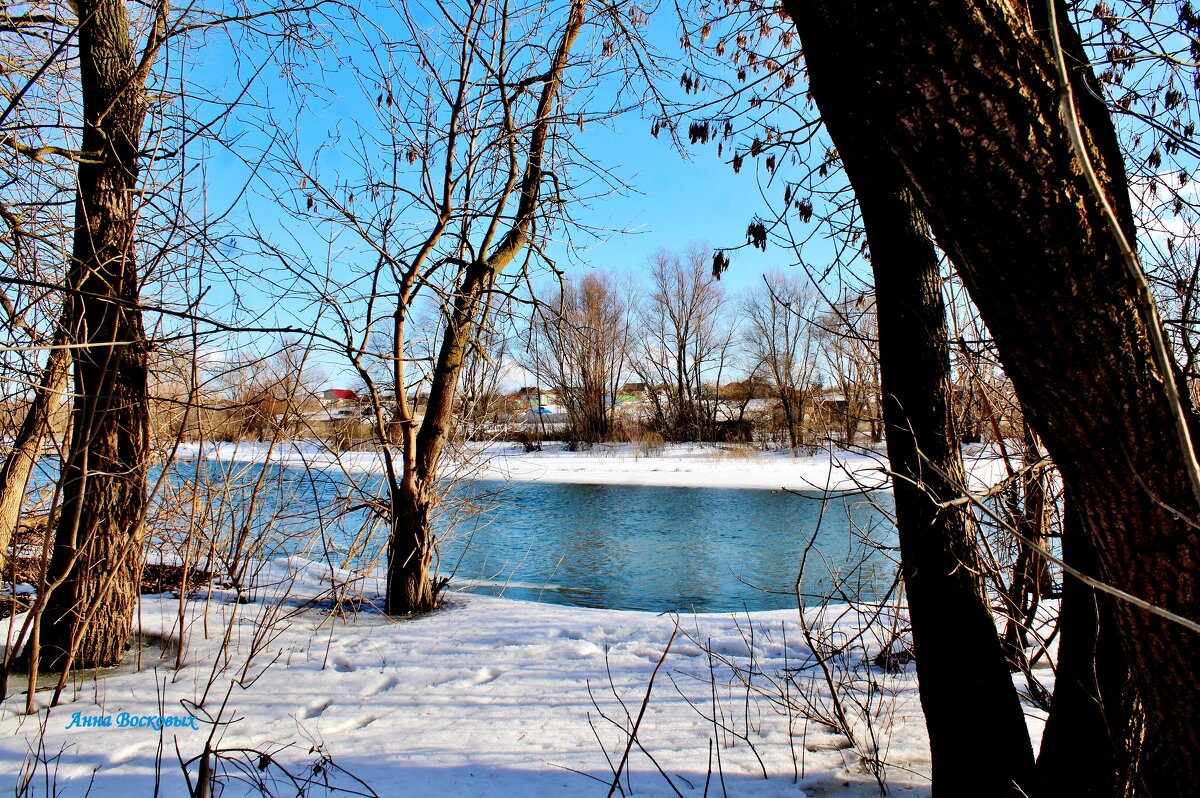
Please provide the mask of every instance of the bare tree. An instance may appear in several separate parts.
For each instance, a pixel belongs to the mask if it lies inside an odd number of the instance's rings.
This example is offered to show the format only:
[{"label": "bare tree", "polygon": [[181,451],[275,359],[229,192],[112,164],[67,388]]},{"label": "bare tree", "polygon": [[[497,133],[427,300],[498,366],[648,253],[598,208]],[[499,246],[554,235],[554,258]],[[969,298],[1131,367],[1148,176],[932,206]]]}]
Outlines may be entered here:
[{"label": "bare tree", "polygon": [[[366,28],[358,80],[376,103],[376,120],[364,120],[345,149],[358,171],[324,177],[319,152],[311,158],[294,148],[276,165],[296,187],[295,213],[351,235],[369,254],[370,265],[320,285],[317,292],[338,321],[343,350],[368,389],[375,440],[385,459],[389,540],[388,612],[415,613],[436,607],[442,583],[431,572],[437,545],[433,522],[441,493],[445,448],[460,420],[462,379],[473,353],[483,353],[480,321],[502,306],[502,294],[516,294],[548,260],[546,246],[555,232],[573,229],[569,212],[583,188],[572,176],[577,169],[598,174],[572,147],[569,132],[612,113],[575,106],[593,91],[600,73],[639,62],[627,57],[647,16],[640,10],[578,0],[515,6],[490,0],[462,0],[428,7],[401,3],[389,24]],[[437,339],[427,355],[416,347],[414,326],[421,298],[427,296],[439,317]],[[610,177],[600,175],[604,193],[615,188]],[[380,380],[378,363],[385,362],[391,375]],[[402,31],[401,42],[389,38],[394,29]],[[303,262],[295,268],[308,279]],[[376,349],[386,339],[390,351]]]},{"label": "bare tree", "polygon": [[303,413],[306,405],[316,405],[316,386],[324,380],[324,375],[307,365],[313,342],[290,337],[274,346],[274,351],[243,350],[238,357],[227,363],[219,376],[222,414],[226,433],[235,440],[252,439],[261,442],[272,439],[280,432],[293,433],[304,430]]},{"label": "bare tree", "polygon": [[[1028,417],[1060,469],[1077,518],[1075,544],[1095,556],[1070,556],[1089,586],[1120,590],[1115,608],[1116,629],[1146,711],[1144,784],[1151,794],[1188,794],[1200,779],[1197,739],[1200,686],[1194,666],[1200,647],[1195,628],[1197,543],[1193,521],[1200,512],[1200,479],[1189,431],[1197,418],[1162,339],[1162,329],[1133,247],[1135,234],[1124,167],[1113,125],[1086,68],[1068,70],[1066,52],[1078,66],[1081,49],[1057,17],[1064,4],[1036,3],[1018,9],[998,1],[973,3],[969,14],[953,2],[906,3],[880,14],[862,4],[792,1],[787,4],[805,46],[813,93],[824,115],[861,125],[862,136],[881,145],[909,179],[940,244],[946,249],[986,321]],[[1119,719],[1108,729],[1120,738],[1126,733]]]},{"label": "bare tree", "polygon": [[746,345],[752,358],[771,378],[773,391],[784,418],[790,447],[795,451],[804,441],[805,417],[806,408],[811,406],[819,362],[818,337],[814,322],[822,303],[821,297],[807,277],[775,271],[765,275],[763,283],[745,298],[742,308],[748,324],[745,333]]},{"label": "bare tree", "polygon": [[[735,13],[737,27],[716,31],[718,58],[726,42],[742,88],[730,96],[749,97],[749,109],[724,124],[725,139],[736,125],[749,124],[754,142],[722,141],[732,152],[734,169],[744,168],[743,158],[755,158],[764,196],[783,194],[783,204],[751,226],[753,242],[781,241],[807,264],[805,244],[818,236],[834,244],[821,250],[822,282],[837,270],[840,297],[822,317],[825,377],[833,379],[843,440],[852,445],[864,419],[875,437],[886,429],[905,590],[938,794],[1016,795],[1014,783],[1029,786],[1033,763],[1024,721],[983,591],[971,514],[961,506],[962,462],[952,416],[951,361],[938,256],[915,198],[902,171],[895,169],[851,114],[870,110],[846,96],[847,115],[825,122],[841,149],[830,146],[818,133],[804,84],[794,25],[779,25],[774,13],[752,10]],[[953,664],[963,650],[973,667],[966,673]],[[869,263],[875,286],[861,283]],[[819,37],[812,48],[830,46]]]},{"label": "bare tree", "polygon": [[[199,92],[189,57],[170,61],[159,57],[170,43],[202,36],[218,27],[254,29],[248,40],[273,30],[279,46],[267,59],[292,57],[319,36],[277,23],[295,9],[286,3],[268,10],[229,10],[191,6],[174,12],[167,1],[132,6],[108,0],[34,4],[22,8],[0,32],[20,69],[5,73],[6,106],[0,113],[0,137],[5,155],[27,163],[19,179],[4,184],[0,204],[15,253],[39,250],[38,258],[17,257],[1,279],[25,292],[46,294],[41,304],[57,307],[33,316],[40,334],[26,333],[23,347],[72,353],[73,403],[70,445],[63,464],[53,552],[39,598],[39,615],[27,652],[34,671],[39,660],[66,673],[71,664],[114,664],[124,654],[136,599],[135,575],[140,567],[149,462],[149,351],[153,346],[145,318],[160,332],[184,319],[199,319],[185,260],[209,260],[214,232],[189,190],[201,173],[191,168],[189,144],[213,137],[237,101]],[[54,354],[42,368],[39,395],[50,398],[58,392],[62,354]],[[306,5],[307,20],[314,21],[322,0]],[[184,86],[194,104],[180,102]],[[13,303],[30,307],[30,296]],[[197,108],[213,113],[199,120]],[[171,305],[183,294],[182,310]],[[44,414],[34,405],[31,420]]]},{"label": "bare tree", "polygon": [[825,361],[825,372],[839,393],[833,402],[832,412],[841,425],[842,443],[848,447],[854,446],[861,426],[866,423],[873,443],[882,440],[879,411],[878,325],[875,297],[861,292],[856,298],[835,303],[821,318],[823,337],[821,351]]},{"label": "bare tree", "polygon": [[[1158,437],[1169,439],[1170,413],[1173,373],[1155,340],[1155,322],[1129,254],[1138,227],[1137,254],[1145,261],[1185,373],[1191,367],[1195,324],[1187,291],[1195,281],[1190,247],[1195,234],[1196,31],[1200,25],[1191,4],[1134,2],[1009,4],[815,3],[786,3],[794,24],[778,28],[766,14],[699,5],[692,30],[701,42],[711,24],[739,15],[742,28],[715,31],[717,55],[728,48],[738,69],[736,91],[756,112],[729,119],[720,138],[737,169],[756,153],[761,186],[784,196],[784,208],[767,226],[801,244],[826,228],[831,208],[849,222],[835,238],[838,266],[862,239],[854,203],[845,201],[839,164],[883,144],[882,162],[896,155],[901,167],[893,188],[913,179],[914,213],[928,210],[935,230],[954,262],[985,305],[984,317],[1007,328],[993,347],[988,332],[959,333],[960,419],[982,422],[998,441],[1021,433],[1022,412],[996,412],[1010,397],[990,360],[997,347],[1007,367],[1037,370],[1025,384],[1013,373],[1023,401],[1032,390],[1072,458],[1080,493],[1066,492],[1064,551],[1082,579],[1067,576],[1060,621],[1062,647],[1054,704],[1038,761],[1039,794],[1127,795],[1148,785],[1137,783],[1137,749],[1142,741],[1135,682],[1154,681],[1159,703],[1180,701],[1163,690],[1176,678],[1136,678],[1125,656],[1180,666],[1196,654],[1180,648],[1183,629],[1159,634],[1162,623],[1106,592],[1108,579],[1165,603],[1149,611],[1196,619],[1189,570],[1171,575],[1161,562],[1196,559],[1175,547],[1195,538],[1167,528],[1146,505],[1185,493],[1191,446],[1142,472],[1151,455],[1124,444],[1124,431],[1157,417]],[[1152,792],[1176,793],[1187,780],[1175,765],[1150,767]],[[1079,282],[1063,278],[1076,270],[1054,248],[1072,248],[1082,240],[1094,265]],[[986,789],[1003,795],[1028,757],[1018,749]],[[1183,738],[1169,730],[1147,749],[1166,763]],[[1027,483],[1019,488],[1021,513],[1037,515],[1039,486]],[[1120,451],[1121,478],[1100,473],[1105,451]],[[978,792],[978,779],[959,756],[946,764]],[[748,122],[755,141],[748,147],[728,140],[731,130]],[[1192,497],[1172,499],[1179,523],[1192,518]],[[1121,371],[1104,389],[1139,398],[1096,398],[1095,384]],[[872,183],[895,171],[885,163],[854,188],[869,192]],[[815,99],[832,134],[832,145],[816,132]],[[1170,709],[1157,722],[1175,729],[1186,712]],[[1124,364],[1079,359],[1074,353],[1087,349]],[[1177,438],[1191,421],[1186,408],[1173,419]],[[911,406],[923,412],[931,398],[911,393]],[[941,157],[948,138],[958,150],[954,162]],[[1016,485],[1044,462],[1040,457],[1012,482]],[[1073,201],[1076,215],[1048,221]],[[1119,127],[1115,131],[1099,98],[1106,98]],[[1024,526],[1025,548],[1041,537]],[[1084,185],[1089,160],[1099,180]],[[1039,239],[1028,257],[1021,250],[1030,237]],[[1081,304],[1088,305],[1079,323],[1069,320]],[[1097,324],[1098,311],[1122,320]],[[792,80],[807,67],[812,84]],[[1122,227],[1128,248],[1109,234]],[[995,744],[991,726],[976,736]],[[789,48],[798,31],[806,49]],[[1107,559],[1095,545],[1122,552]],[[1025,408],[1039,434],[1036,408]],[[1071,136],[1077,114],[1083,138]],[[894,254],[872,246],[875,259]],[[1064,23],[1072,13],[1080,35]],[[705,114],[720,105],[705,97]],[[975,263],[956,263],[965,251]],[[1106,345],[1091,336],[1104,330]]]},{"label": "bare tree", "polygon": [[121,661],[136,603],[145,503],[145,481],[149,460],[146,338],[139,301],[140,276],[135,249],[142,134],[148,108],[146,85],[167,28],[166,0],[153,8],[150,32],[137,53],[125,4],[111,0],[84,0],[79,5],[79,54],[83,128],[76,203],[75,238],[68,274],[64,325],[68,342],[74,346],[74,386],[77,397],[72,420],[72,439],[63,471],[63,500],[48,578],[59,585],[49,596],[42,644],[50,667],[111,665]]},{"label": "bare tree", "polygon": [[[460,261],[452,303],[447,309],[443,337],[435,362],[428,403],[419,430],[403,408],[400,417],[405,425],[403,473],[392,496],[393,530],[390,546],[387,609],[394,614],[421,611],[437,606],[439,586],[431,581],[429,573],[434,549],[430,513],[434,506],[439,462],[452,422],[456,395],[468,348],[476,334],[479,313],[498,277],[527,245],[543,206],[541,195],[550,130],[560,119],[558,97],[573,46],[585,22],[585,4],[578,0],[569,7],[562,31],[542,81],[542,88],[525,132],[510,131],[527,138],[528,148],[523,157],[512,151],[502,196],[477,244],[460,238],[462,248],[475,253],[473,259]],[[431,254],[445,231],[436,225],[421,250]],[[396,352],[397,385],[402,385],[403,352]],[[500,81],[500,101],[510,108],[515,99],[506,95],[503,76]],[[510,195],[516,206],[506,230],[502,226],[508,213]],[[489,41],[503,47],[506,35],[503,31]],[[403,309],[397,307],[396,325],[403,328]],[[486,4],[475,5],[481,25]],[[418,255],[414,278],[425,260]],[[460,91],[468,90],[465,81],[459,84]],[[403,334],[396,334],[396,342],[403,341]]]},{"label": "bare tree", "polygon": [[734,331],[722,314],[725,303],[724,291],[711,272],[712,252],[705,246],[693,244],[683,258],[664,249],[654,253],[650,263],[651,292],[637,310],[636,342],[632,348],[632,368],[649,389],[654,424],[665,437],[676,440],[699,440],[712,436],[718,400],[716,389],[727,366],[735,340]]},{"label": "bare tree", "polygon": [[594,442],[610,439],[614,431],[616,400],[626,375],[632,323],[627,301],[612,276],[600,273],[588,273],[578,280],[563,280],[559,293],[538,309],[537,330],[530,340],[532,370],[537,377],[553,388],[566,410],[573,437],[583,441]]}]

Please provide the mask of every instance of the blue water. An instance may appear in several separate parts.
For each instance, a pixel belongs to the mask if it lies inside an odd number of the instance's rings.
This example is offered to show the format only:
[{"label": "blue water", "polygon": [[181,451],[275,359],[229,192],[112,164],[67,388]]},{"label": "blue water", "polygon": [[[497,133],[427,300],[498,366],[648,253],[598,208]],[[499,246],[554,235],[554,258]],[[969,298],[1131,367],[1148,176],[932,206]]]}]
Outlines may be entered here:
[{"label": "blue water", "polygon": [[[567,605],[630,610],[720,612],[796,607],[796,585],[807,544],[813,542],[803,569],[801,602],[809,606],[828,594],[839,600],[881,598],[894,584],[895,530],[884,514],[891,511],[891,496],[885,493],[836,497],[762,490],[487,482],[465,482],[451,490],[437,524],[443,535],[438,566],[456,589]],[[381,494],[381,479],[272,465],[245,464],[185,461],[173,465],[161,503],[173,500],[190,508],[188,487],[197,483],[226,489],[228,498],[199,523],[227,550],[245,533],[246,545],[260,546],[256,556],[271,557],[293,554],[338,566],[360,567],[375,560],[382,569],[386,530],[362,503]],[[174,525],[179,513],[166,512],[152,526]],[[252,510],[249,498],[261,474],[264,478]]]},{"label": "blue water", "polygon": [[578,606],[639,610],[731,611],[796,607],[796,583],[805,546],[815,535],[815,545],[807,559],[802,587],[810,605],[819,596],[836,591],[837,575],[849,578],[841,598],[878,598],[891,586],[895,572],[887,553],[866,542],[894,546],[894,530],[871,501],[890,502],[890,495],[857,495],[823,501],[820,496],[761,490],[522,483],[478,483],[464,492],[497,491],[477,530],[460,530],[446,544],[442,564],[452,566],[456,555],[462,556],[455,575],[482,582],[475,591]]}]

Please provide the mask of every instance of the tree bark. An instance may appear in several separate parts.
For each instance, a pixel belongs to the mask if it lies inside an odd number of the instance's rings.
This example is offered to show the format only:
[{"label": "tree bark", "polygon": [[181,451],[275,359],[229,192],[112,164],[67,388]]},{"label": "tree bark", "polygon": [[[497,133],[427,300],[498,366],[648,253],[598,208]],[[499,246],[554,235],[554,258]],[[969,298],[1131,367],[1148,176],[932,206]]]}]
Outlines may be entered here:
[{"label": "tree bark", "polygon": [[[1118,639],[1114,599],[1073,578],[1064,581],[1059,621],[1059,649],[1054,697],[1037,762],[1038,795],[1046,797],[1068,795],[1095,798],[1122,798],[1136,793],[1138,758],[1142,727],[1141,709],[1130,678],[1128,661]],[[1064,555],[1087,574],[1096,575],[1098,562],[1081,525],[1082,521],[1069,494],[1064,499],[1065,515],[1063,537]]]},{"label": "tree bark", "polygon": [[120,0],[80,0],[79,56],[84,120],[82,150],[95,156],[79,166],[75,231],[65,313],[68,337],[78,346],[74,354],[75,399],[70,450],[62,474],[62,502],[48,577],[57,585],[48,596],[43,625],[41,666],[48,668],[108,666],[118,663],[126,650],[137,597],[137,576],[141,562],[148,448],[147,352],[138,298],[139,277],[135,258],[136,198],[139,176],[139,143],[146,112],[144,73],[136,62],[125,3]]},{"label": "tree bark", "polygon": [[437,493],[436,479],[441,455],[454,422],[453,415],[459,380],[468,347],[472,341],[479,304],[498,270],[495,263],[480,261],[468,267],[448,318],[434,373],[423,421],[415,438],[414,456],[411,465],[406,461],[405,471],[393,497],[393,528],[389,558],[387,612],[394,615],[427,612],[437,607],[438,591],[429,572],[436,542],[431,524]]},{"label": "tree bark", "polygon": [[937,259],[912,195],[878,173],[868,175],[864,191],[855,184],[872,252],[879,326],[883,410],[901,550],[901,564],[910,614],[922,706],[930,738],[933,784],[935,795],[1009,796],[1028,786],[1034,760],[1022,712],[979,578],[980,570],[970,515],[966,508],[939,508],[939,504],[960,496],[965,476],[951,409],[951,378],[946,324]]},{"label": "tree bark", "polygon": [[402,482],[393,499],[393,537],[388,567],[387,612],[391,614],[409,614],[430,611],[436,607],[438,597],[430,573],[434,543],[431,533],[429,514],[434,505],[433,498],[422,493],[420,489],[427,484],[423,481],[412,480]]},{"label": "tree bark", "polygon": [[[1036,431],[1041,435],[1085,519],[1084,534],[1096,551],[1100,578],[1159,607],[1192,619],[1200,617],[1200,538],[1189,520],[1200,517],[1162,381],[1178,377],[1156,369],[1137,283],[1123,259],[1118,239],[1085,178],[1059,109],[1061,91],[1052,59],[1026,8],[999,0],[896,2],[789,0],[787,8],[798,24],[812,78],[863,107],[864,133],[893,152],[912,183],[940,244],[950,255],[995,339],[1004,366]],[[1147,714],[1144,781],[1155,795],[1190,795],[1200,777],[1200,634],[1122,602],[1115,607],[1122,643]],[[1123,203],[1120,167],[1099,147],[1109,135],[1099,114],[1085,113],[1098,172],[1108,176],[1114,206]],[[819,41],[831,44],[823,51],[808,46]]]},{"label": "tree bark", "polygon": [[0,570],[4,567],[7,551],[19,523],[21,511],[30,477],[40,455],[43,442],[51,427],[54,413],[66,387],[71,362],[64,328],[60,324],[53,337],[47,359],[26,415],[14,438],[11,450],[0,467]]},{"label": "tree bark", "polygon": [[938,506],[961,495],[965,476],[953,414],[949,341],[938,258],[924,218],[893,161],[860,137],[857,113],[814,74],[810,88],[820,103],[831,135],[843,146],[842,161],[858,202],[871,253],[875,286],[883,412],[901,551],[901,571],[905,581],[922,706],[929,735],[934,795],[1011,796],[1031,783],[1033,756],[1023,714],[982,587],[972,519],[968,508]]}]

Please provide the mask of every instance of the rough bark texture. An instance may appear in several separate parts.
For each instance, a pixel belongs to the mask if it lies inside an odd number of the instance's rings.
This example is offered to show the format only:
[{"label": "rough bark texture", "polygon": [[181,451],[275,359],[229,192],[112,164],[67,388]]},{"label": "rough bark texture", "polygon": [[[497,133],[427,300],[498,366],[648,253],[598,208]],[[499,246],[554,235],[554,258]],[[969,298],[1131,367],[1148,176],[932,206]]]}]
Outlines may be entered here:
[{"label": "rough bark texture", "polygon": [[[938,259],[923,216],[890,159],[878,157],[869,141],[858,139],[853,107],[825,117],[832,136],[846,145],[841,157],[860,207],[872,255],[879,334],[879,360],[888,453],[893,479],[896,516],[922,706],[930,738],[933,786],[936,795],[1010,796],[1029,786],[1034,761],[1023,714],[978,576],[980,572],[970,514],[966,508],[939,509],[938,504],[959,496],[966,481],[951,408],[951,375],[947,326]],[[825,99],[822,110],[841,102],[815,77],[811,86],[814,96]]]},{"label": "rough bark texture", "polygon": [[[1064,581],[1059,622],[1060,638],[1054,697],[1037,762],[1038,795],[1047,797],[1068,795],[1092,798],[1119,798],[1136,793],[1138,756],[1142,730],[1140,708],[1130,680],[1128,662],[1118,640],[1113,597],[1100,593],[1075,578]],[[1087,574],[1096,575],[1096,556],[1081,526],[1082,522],[1069,496],[1065,497],[1064,555]]]},{"label": "rough bark texture", "polygon": [[453,414],[459,379],[475,329],[479,305],[496,274],[506,263],[479,261],[468,267],[448,318],[423,420],[415,439],[414,455],[393,495],[393,528],[389,560],[387,612],[394,614],[426,612],[435,608],[438,592],[429,572],[436,543],[431,525],[431,516],[438,493],[436,483],[440,458],[453,424]]},{"label": "rough bark texture", "polygon": [[49,596],[43,626],[41,666],[57,670],[67,663],[81,667],[111,665],[120,661],[126,649],[137,597],[137,572],[140,567],[148,444],[147,401],[147,355],[138,298],[138,277],[134,254],[139,144],[145,113],[144,87],[138,77],[125,4],[120,0],[80,0],[79,56],[84,119],[82,149],[99,157],[79,166],[75,232],[65,314],[68,337],[79,346],[74,355],[75,393],[70,451],[63,472],[62,502],[50,568],[50,580],[60,583]]},{"label": "rough bark texture", "polygon": [[[969,514],[962,508],[940,510],[936,504],[957,497],[965,481],[957,437],[952,426],[950,369],[944,310],[936,256],[924,232],[924,221],[907,191],[872,197],[876,190],[857,191],[873,255],[880,334],[880,360],[888,454],[893,473],[897,523],[922,703],[930,738],[934,792],[938,795],[1006,796],[1016,794],[1015,785],[1027,786],[1033,760],[1023,715],[978,577],[979,566]],[[876,218],[887,213],[883,235],[875,235]],[[877,248],[877,240],[890,246]]]},{"label": "rough bark texture", "polygon": [[3,567],[11,539],[17,528],[28,482],[41,451],[42,445],[51,427],[52,418],[65,389],[71,361],[68,350],[63,346],[67,340],[61,325],[52,340],[51,347],[36,390],[21,426],[14,437],[11,449],[0,468],[0,568]]},{"label": "rough bark texture", "polygon": [[386,612],[393,614],[407,614],[430,611],[435,607],[437,599],[430,573],[433,551],[429,514],[434,505],[432,498],[423,494],[421,489],[428,482],[412,479],[401,483],[393,498],[393,537],[389,562]]},{"label": "rough bark texture", "polygon": [[[826,57],[807,56],[811,75],[866,108],[864,133],[895,153],[915,189],[940,245],[950,254],[991,332],[1032,424],[1041,435],[1085,519],[1085,535],[1095,549],[1101,578],[1150,602],[1187,617],[1200,618],[1200,535],[1176,514],[1199,518],[1160,375],[1154,365],[1134,280],[1122,260],[1117,241],[1081,171],[1059,111],[1060,92],[1051,58],[1024,5],[994,1],[863,2],[788,0],[807,52],[810,41],[832,42]],[[1116,618],[1147,717],[1145,780],[1154,795],[1191,795],[1200,777],[1200,636],[1166,620],[1121,603]],[[1113,175],[1119,167],[1098,154],[1100,172]],[[1085,113],[1083,118],[1097,131],[1101,120]]]}]

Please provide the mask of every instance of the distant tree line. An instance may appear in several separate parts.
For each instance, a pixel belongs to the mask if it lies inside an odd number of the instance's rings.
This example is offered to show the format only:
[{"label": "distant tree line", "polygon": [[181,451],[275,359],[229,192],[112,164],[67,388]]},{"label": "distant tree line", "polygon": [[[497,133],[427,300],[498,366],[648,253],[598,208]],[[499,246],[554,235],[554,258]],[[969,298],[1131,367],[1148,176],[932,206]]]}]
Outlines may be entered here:
[{"label": "distant tree line", "polygon": [[[567,437],[592,442],[628,437],[618,413],[623,390],[635,384],[645,410],[632,421],[672,441],[752,440],[750,417],[754,418],[759,438],[779,432],[783,444],[795,448],[830,437],[829,418],[815,419],[818,404],[835,417],[841,443],[855,446],[863,426],[873,441],[879,441],[878,388],[870,302],[845,306],[827,302],[803,272],[772,271],[740,296],[732,295],[712,273],[713,251],[696,243],[683,254],[660,250],[649,259],[647,284],[618,279],[611,273],[596,270],[562,279],[557,290],[540,302],[529,332],[525,356],[517,356],[540,385],[552,390],[568,417]],[[751,400],[770,405],[769,413],[746,411]]]}]

